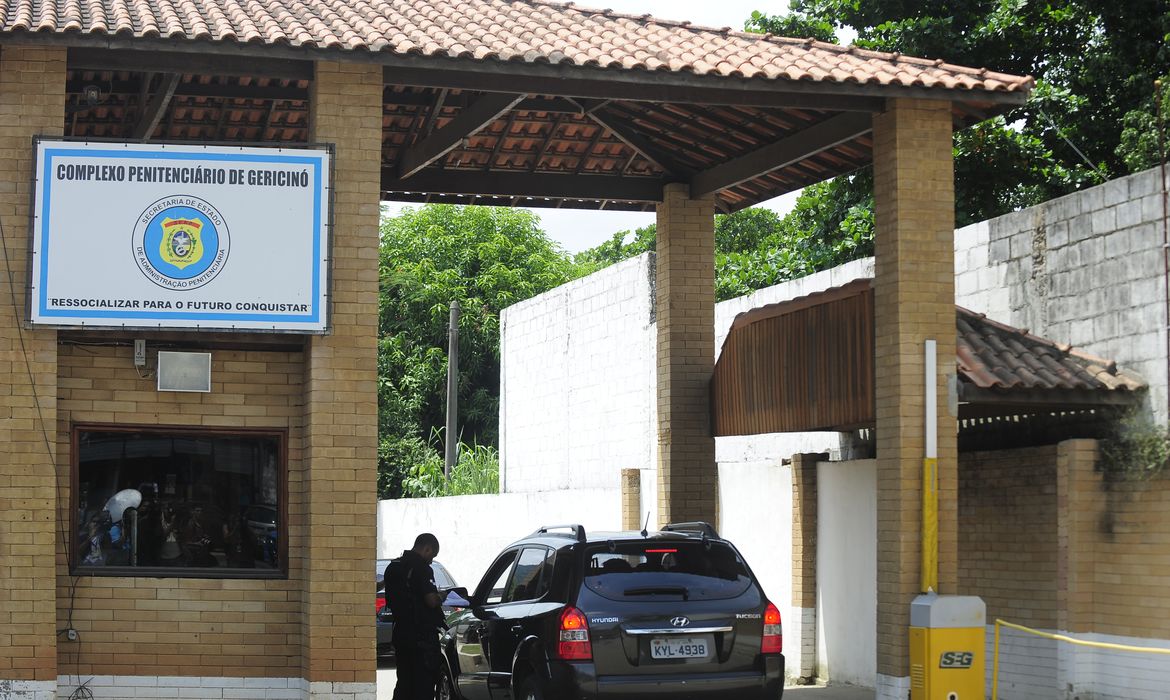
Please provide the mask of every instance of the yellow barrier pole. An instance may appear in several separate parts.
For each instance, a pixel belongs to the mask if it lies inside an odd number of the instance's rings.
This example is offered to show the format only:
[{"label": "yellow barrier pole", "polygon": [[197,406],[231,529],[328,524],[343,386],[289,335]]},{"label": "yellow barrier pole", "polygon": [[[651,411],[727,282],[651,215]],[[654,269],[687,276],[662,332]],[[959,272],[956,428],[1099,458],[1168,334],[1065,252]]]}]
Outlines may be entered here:
[{"label": "yellow barrier pole", "polygon": [[925,374],[924,378],[925,400],[925,451],[922,478],[922,520],[920,582],[922,593],[938,592],[938,493],[937,460],[937,362],[936,341],[928,338],[925,342],[924,353]]},{"label": "yellow barrier pole", "polygon": [[995,625],[994,637],[993,658],[992,696],[992,700],[997,700],[998,684],[999,653],[1000,639],[1000,625],[1002,621],[997,619]]}]

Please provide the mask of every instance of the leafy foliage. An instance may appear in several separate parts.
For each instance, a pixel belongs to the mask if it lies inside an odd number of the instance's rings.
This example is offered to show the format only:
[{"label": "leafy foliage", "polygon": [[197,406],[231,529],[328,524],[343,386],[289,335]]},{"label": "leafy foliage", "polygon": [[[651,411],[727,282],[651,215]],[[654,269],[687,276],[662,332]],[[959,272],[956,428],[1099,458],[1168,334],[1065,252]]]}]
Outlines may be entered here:
[{"label": "leafy foliage", "polygon": [[1138,410],[1130,410],[1110,422],[1110,434],[1100,442],[1101,460],[1106,474],[1113,478],[1121,480],[1144,480],[1166,473],[1170,466],[1170,435],[1166,426],[1156,424]]},{"label": "leafy foliage", "polygon": [[[823,27],[855,29],[859,47],[948,60],[948,62],[1037,77],[1037,87],[1028,105],[955,135],[956,221],[960,226],[1026,207],[1157,163],[1152,94],[1154,77],[1165,74],[1170,61],[1170,4],[1163,0],[1047,0],[1039,2],[1032,0],[792,0],[789,15],[771,16],[754,13],[745,25],[751,31],[823,38]],[[866,206],[867,192],[859,187],[837,188],[847,206]]]},{"label": "leafy foliage", "polygon": [[423,439],[445,424],[448,323],[451,300],[460,301],[460,378],[459,411],[460,438],[474,444],[494,446],[498,439],[499,353],[499,313],[502,308],[562,284],[578,274],[578,269],[539,227],[538,217],[522,209],[430,205],[383,220],[380,253],[379,343],[379,497],[398,497],[407,472],[436,452]]},{"label": "leafy foliage", "polygon": [[[873,236],[871,184],[867,172],[812,185],[798,200],[795,209],[783,218],[766,208],[751,208],[715,217],[716,298],[721,301],[745,294],[753,290],[803,276],[872,254]],[[651,225],[632,232],[622,230],[598,247],[577,254],[575,262],[595,269],[656,248],[656,227]],[[860,203],[853,203],[853,191],[864,192]]]},{"label": "leafy foliage", "polygon": [[404,477],[402,487],[403,497],[419,498],[464,495],[498,493],[499,483],[499,454],[496,448],[485,445],[470,445],[460,444],[459,458],[448,479],[443,475],[443,461],[432,451],[432,458],[415,463]]}]

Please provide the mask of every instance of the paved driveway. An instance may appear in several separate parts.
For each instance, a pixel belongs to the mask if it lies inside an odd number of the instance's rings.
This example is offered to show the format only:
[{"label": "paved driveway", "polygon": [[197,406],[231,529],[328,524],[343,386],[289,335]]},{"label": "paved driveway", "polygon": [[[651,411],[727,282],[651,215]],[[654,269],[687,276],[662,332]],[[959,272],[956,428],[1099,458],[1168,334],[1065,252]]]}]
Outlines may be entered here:
[{"label": "paved driveway", "polygon": [[[875,692],[871,689],[860,688],[852,686],[843,685],[839,686],[791,686],[786,688],[784,695],[785,700],[874,700]],[[377,670],[377,700],[392,700],[396,674],[394,667],[387,667]]]}]

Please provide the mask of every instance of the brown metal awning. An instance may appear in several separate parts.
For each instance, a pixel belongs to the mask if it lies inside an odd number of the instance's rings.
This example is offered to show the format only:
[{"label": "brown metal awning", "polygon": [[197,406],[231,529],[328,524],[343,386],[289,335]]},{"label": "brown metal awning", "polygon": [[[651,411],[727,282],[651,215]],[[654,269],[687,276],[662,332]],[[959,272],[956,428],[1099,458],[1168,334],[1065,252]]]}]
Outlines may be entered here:
[{"label": "brown metal awning", "polygon": [[[777,432],[846,431],[874,425],[874,321],[872,280],[862,278],[841,287],[748,311],[735,318],[722,348],[711,383],[713,433],[717,436],[746,435]],[[956,307],[957,361],[960,418],[1010,415],[1133,404],[1147,384],[1112,362],[992,320],[961,307]]]}]

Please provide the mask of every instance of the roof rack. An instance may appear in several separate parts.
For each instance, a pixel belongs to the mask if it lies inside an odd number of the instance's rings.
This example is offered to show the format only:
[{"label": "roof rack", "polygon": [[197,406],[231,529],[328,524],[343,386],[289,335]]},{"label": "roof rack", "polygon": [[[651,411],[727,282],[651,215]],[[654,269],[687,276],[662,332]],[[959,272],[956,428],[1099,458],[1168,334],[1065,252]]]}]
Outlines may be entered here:
[{"label": "roof rack", "polygon": [[554,533],[549,531],[556,530],[563,530],[567,529],[573,531],[573,535],[578,542],[586,542],[586,532],[584,526],[579,524],[565,524],[563,525],[552,525],[542,526],[532,535],[545,534],[563,534],[561,533]]},{"label": "roof rack", "polygon": [[667,524],[660,529],[665,532],[673,532],[699,534],[704,538],[719,539],[719,536],[716,530],[711,524],[701,521],[690,521]]}]

